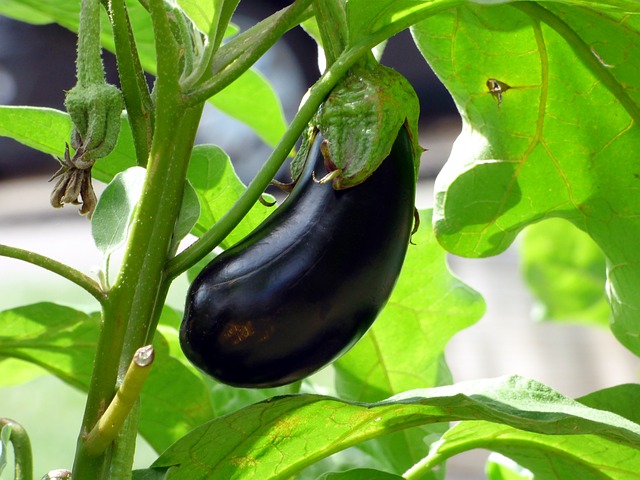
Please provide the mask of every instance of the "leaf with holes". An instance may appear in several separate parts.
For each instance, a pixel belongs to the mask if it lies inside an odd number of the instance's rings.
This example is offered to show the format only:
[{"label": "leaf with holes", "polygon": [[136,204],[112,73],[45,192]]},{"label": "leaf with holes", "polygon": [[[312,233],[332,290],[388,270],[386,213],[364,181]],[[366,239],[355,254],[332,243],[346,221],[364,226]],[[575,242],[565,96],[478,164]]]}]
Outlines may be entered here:
[{"label": "leaf with holes", "polygon": [[577,9],[550,2],[517,2],[493,5],[466,4],[434,16],[413,27],[413,33],[419,48],[453,95],[464,122],[463,131],[456,142],[448,162],[437,179],[434,224],[437,237],[446,249],[461,256],[482,257],[502,253],[525,226],[547,217],[562,217],[572,222],[593,238],[608,259],[609,296],[614,317],[612,331],[626,347],[640,354],[640,325],[636,319],[640,303],[640,253],[636,240],[640,235],[640,170],[634,154],[640,148],[640,78],[636,73],[640,57],[640,16],[627,14],[640,12],[640,3],[619,1],[621,8],[604,8],[601,1]]}]

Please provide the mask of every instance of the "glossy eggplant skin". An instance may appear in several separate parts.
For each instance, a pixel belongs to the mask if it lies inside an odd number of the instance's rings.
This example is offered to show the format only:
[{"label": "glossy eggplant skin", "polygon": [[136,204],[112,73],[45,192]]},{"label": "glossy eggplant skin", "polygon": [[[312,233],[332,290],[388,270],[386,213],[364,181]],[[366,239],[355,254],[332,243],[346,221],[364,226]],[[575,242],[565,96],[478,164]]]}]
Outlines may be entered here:
[{"label": "glossy eggplant skin", "polygon": [[323,140],[318,132],[313,142],[304,170],[290,195],[255,231],[211,261],[199,274],[190,286],[180,333],[181,346],[187,358],[196,366],[219,381],[236,387],[261,388],[280,386],[302,379],[330,363],[354,345],[368,330],[390,296],[402,266],[412,231],[416,182],[411,139],[404,126],[400,131],[390,154],[373,174],[362,184],[343,190],[333,190],[331,183],[319,184],[312,177],[320,178],[326,173],[320,147]]}]

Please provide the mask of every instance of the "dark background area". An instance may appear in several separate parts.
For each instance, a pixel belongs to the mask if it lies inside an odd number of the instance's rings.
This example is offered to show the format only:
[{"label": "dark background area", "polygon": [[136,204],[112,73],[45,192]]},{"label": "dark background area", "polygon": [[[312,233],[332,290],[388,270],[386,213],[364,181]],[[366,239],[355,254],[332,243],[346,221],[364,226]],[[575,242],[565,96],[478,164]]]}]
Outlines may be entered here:
[{"label": "dark background area", "polygon": [[[63,109],[65,92],[75,85],[75,54],[76,34],[56,25],[35,26],[0,17],[0,105],[25,105]],[[273,84],[283,103],[288,122],[293,117],[302,95],[318,78],[316,43],[299,27],[288,33],[256,66]],[[450,96],[425,62],[413,43],[410,32],[406,31],[389,40],[381,62],[402,73],[416,89],[422,106],[422,124],[437,122],[439,118],[455,115],[455,107]],[[268,155],[271,149],[262,143],[247,127],[208,108],[202,121],[216,126],[205,130],[197,141],[219,144],[229,153],[243,181],[248,181],[260,164]],[[11,139],[0,137],[0,181],[20,177],[54,173],[58,164],[49,156],[26,147]],[[286,1],[258,1],[246,0],[240,2],[234,20],[242,26],[255,23],[290,3]],[[108,81],[117,83],[116,63],[113,55],[106,51],[103,57]]]}]

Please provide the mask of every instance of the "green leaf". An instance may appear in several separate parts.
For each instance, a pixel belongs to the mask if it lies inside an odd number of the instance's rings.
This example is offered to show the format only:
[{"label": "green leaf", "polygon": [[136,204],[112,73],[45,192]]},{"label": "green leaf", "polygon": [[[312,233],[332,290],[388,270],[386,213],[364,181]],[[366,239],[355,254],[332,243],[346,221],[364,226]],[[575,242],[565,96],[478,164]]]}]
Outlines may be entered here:
[{"label": "green leaf", "polygon": [[196,224],[200,216],[200,204],[198,198],[197,193],[189,181],[186,181],[181,208],[176,224],[174,235],[172,242],[176,243],[180,241],[189,234]]},{"label": "green leaf", "polygon": [[0,387],[6,387],[18,385],[25,383],[47,373],[44,370],[36,365],[13,358],[5,358],[0,361]]},{"label": "green leaf", "polygon": [[[473,3],[491,5],[502,3],[509,3],[515,0],[441,0],[437,1],[419,0],[348,0],[347,5],[347,13],[349,32],[349,40],[351,45],[363,42],[373,46],[403,30],[420,20],[443,11],[454,10],[460,6]],[[627,12],[638,12],[638,4],[633,0],[551,0],[556,3],[570,5],[575,7],[598,8],[607,11],[612,7],[617,7]],[[546,3],[550,0],[542,0],[538,3]]]},{"label": "green leaf", "polygon": [[[0,357],[13,357],[38,365],[67,383],[84,391],[88,390],[99,330],[99,314],[89,315],[70,308],[50,303],[39,303],[0,312]],[[154,364],[141,394],[141,409],[140,432],[156,451],[161,451],[192,429],[213,417],[209,391],[200,374],[181,363],[179,359],[169,355],[168,342],[158,333],[154,341],[155,355]]]},{"label": "green leaf", "polygon": [[[279,479],[288,478],[305,467],[329,455],[372,438],[429,423],[474,419],[481,419],[541,434],[563,435],[576,441],[602,438],[610,444],[618,444],[626,454],[640,446],[640,425],[612,413],[589,408],[564,396],[537,382],[515,376],[461,383],[451,386],[409,391],[382,402],[371,404],[354,403],[317,395],[298,395],[278,397],[253,405],[200,426],[166,450],[151,467],[170,467],[167,478],[197,480],[207,478],[242,478]],[[640,461],[637,454],[628,464]],[[541,437],[551,443],[554,437]]]},{"label": "green leaf", "polygon": [[[211,145],[197,145],[193,150],[188,172],[188,178],[195,190],[200,201],[200,216],[193,232],[200,235],[208,229],[220,218],[226,213],[244,191],[245,187],[237,176],[229,159],[225,152],[217,146]],[[256,228],[271,212],[269,208],[257,203],[224,241],[221,246],[227,247],[234,244]]]},{"label": "green leaf", "polygon": [[[0,4],[0,15],[5,16],[29,23],[38,24],[52,23],[58,19],[64,22],[67,18],[74,19],[77,28],[80,7],[79,2],[72,0],[61,0],[57,2],[52,1],[48,2],[34,2],[26,0],[3,0]],[[38,6],[42,3],[42,9]]]},{"label": "green leaf", "polygon": [[[467,4],[430,18],[414,27],[414,35],[419,48],[451,92],[465,124],[446,165],[438,177],[435,188],[434,226],[439,241],[448,251],[462,256],[481,257],[503,252],[523,227],[548,217],[564,217],[589,234],[607,256],[608,293],[613,313],[612,329],[617,338],[632,351],[640,355],[640,323],[636,320],[640,302],[640,251],[635,240],[640,236],[640,203],[636,202],[639,171],[633,154],[640,146],[640,109],[638,105],[640,81],[635,69],[640,62],[640,16],[627,14],[640,11],[640,2],[566,2],[582,8],[567,8],[564,4],[549,2],[524,2],[487,6]],[[501,105],[488,91],[486,82],[493,78],[511,87],[503,88]],[[611,4],[623,6],[620,10],[602,7]]]},{"label": "green leaf", "polygon": [[[451,274],[446,263],[446,253],[436,242],[431,226],[431,210],[420,212],[420,228],[413,236],[398,282],[388,303],[370,330],[351,350],[335,363],[337,392],[341,398],[363,402],[374,402],[409,389],[433,387],[451,383],[451,375],[444,359],[445,347],[454,334],[479,320],[484,313],[485,307],[482,297]],[[428,444],[422,440],[426,435],[444,432],[442,426],[429,426],[384,437],[363,445],[363,449],[375,458],[383,460],[385,466],[401,474],[427,454]]]},{"label": "green leaf", "polygon": [[342,398],[355,401],[374,402],[406,390],[432,387],[450,383],[452,379],[444,361],[445,346],[456,333],[478,321],[484,313],[485,305],[481,296],[451,273],[446,262],[446,253],[436,241],[431,226],[431,210],[420,212],[420,227],[412,238],[400,277],[389,301],[369,332],[351,350],[335,363],[337,391]]},{"label": "green leaf", "polygon": [[38,365],[69,384],[81,389],[86,389],[90,380],[98,330],[98,322],[88,315],[70,308],[50,303],[39,303],[0,312],[0,356],[17,358]]},{"label": "green leaf", "polygon": [[[69,142],[72,126],[68,115],[64,112],[50,108],[13,106],[0,106],[0,136],[6,136],[36,150],[62,158],[64,157],[65,143]],[[107,183],[119,172],[135,164],[135,150],[127,118],[123,116],[117,145],[109,155],[97,161],[92,170],[93,177]],[[59,164],[52,158],[52,174],[59,168]]]},{"label": "green leaf", "polygon": [[536,478],[553,479],[571,479],[592,480],[611,479],[628,480],[640,478],[640,459],[639,444],[629,445],[595,435],[574,435],[558,434],[552,436],[518,430],[508,426],[479,421],[466,421],[458,424],[446,433],[435,449],[431,451],[427,461],[430,465],[465,451],[479,448],[492,450],[508,457],[532,472]]},{"label": "green leaf", "polygon": [[285,132],[287,125],[281,103],[270,83],[261,73],[254,69],[250,69],[243,73],[240,77],[227,87],[209,100],[215,107],[230,116],[244,123],[253,129],[265,143],[271,146],[275,146]]},{"label": "green leaf", "polygon": [[132,219],[137,203],[142,193],[146,172],[144,168],[135,166],[117,174],[101,195],[92,218],[92,236],[99,251],[107,258],[126,242]]},{"label": "green leaf", "polygon": [[145,469],[143,470],[134,470],[132,473],[132,480],[164,480],[166,477],[166,469]]},{"label": "green leaf", "polygon": [[640,401],[640,385],[636,384],[623,384],[593,392],[578,399],[579,402],[592,408],[609,411],[640,424],[640,412],[637,407]]},{"label": "green leaf", "polygon": [[156,334],[154,342],[155,355],[154,364],[141,394],[141,411],[139,428],[144,437],[157,452],[161,452],[194,428],[214,417],[209,391],[200,374],[183,364],[179,359],[169,355],[169,345],[161,334]]},{"label": "green leaf", "polygon": [[537,301],[538,316],[545,320],[582,322],[608,327],[611,313],[605,292],[606,276],[606,262],[601,250],[588,235],[563,219],[550,219],[525,228],[519,246],[523,274]]},{"label": "green leaf", "polygon": [[330,472],[318,477],[318,480],[403,480],[402,476],[397,475],[382,471],[365,468],[360,469],[356,469],[340,472]]},{"label": "green leaf", "polygon": [[[179,6],[194,23],[201,32],[207,33],[208,31],[214,16],[215,6],[215,0],[178,0],[177,2]],[[223,2],[218,1],[218,5]]]},{"label": "green leaf", "polygon": [[530,471],[522,467],[509,458],[494,452],[490,454],[490,455],[485,466],[485,473],[488,480],[533,480],[534,476]]},{"label": "green leaf", "polygon": [[3,425],[0,431],[0,475],[7,464],[8,449],[10,442],[10,438],[12,430],[11,425]]}]

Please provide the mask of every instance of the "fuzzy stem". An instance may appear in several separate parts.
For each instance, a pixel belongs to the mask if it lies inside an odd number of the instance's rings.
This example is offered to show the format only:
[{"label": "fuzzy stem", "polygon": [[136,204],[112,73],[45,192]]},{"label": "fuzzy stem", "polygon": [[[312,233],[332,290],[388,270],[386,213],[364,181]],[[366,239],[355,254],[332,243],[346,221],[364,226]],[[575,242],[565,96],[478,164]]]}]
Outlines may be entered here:
[{"label": "fuzzy stem", "polygon": [[131,126],[138,165],[145,166],[147,161],[153,135],[153,107],[145,77],[138,54],[126,6],[124,0],[109,0],[109,13],[115,44],[115,50],[122,90],[124,98],[129,121]]},{"label": "fuzzy stem", "polygon": [[77,85],[87,85],[100,84],[104,83],[104,70],[101,58],[100,27],[100,0],[82,0],[78,34],[77,71]]},{"label": "fuzzy stem", "polygon": [[26,431],[19,423],[7,418],[0,418],[0,430],[5,427],[9,427],[11,430],[9,440],[12,444],[13,448],[15,461],[14,466],[15,480],[33,480],[33,465],[32,452],[30,440]]},{"label": "fuzzy stem", "polygon": [[[179,78],[179,47],[173,36],[163,0],[152,0],[149,4],[154,31],[157,56],[157,89],[156,122],[143,191],[136,213],[121,270],[109,294],[109,299],[103,306],[102,324],[95,363],[73,470],[74,479],[100,480],[109,478],[113,451],[121,457],[112,460],[120,465],[128,463],[133,454],[133,449],[110,448],[98,455],[92,455],[86,448],[85,437],[92,430],[116,392],[119,375],[121,379],[136,349],[141,346],[125,343],[127,331],[148,331],[147,326],[153,314],[162,278],[162,272],[170,248],[174,226],[182,201],[187,167],[202,108],[186,108],[180,103]],[[133,421],[126,424],[128,431],[137,430],[137,422]],[[127,430],[122,438],[129,438]]]},{"label": "fuzzy stem", "polygon": [[65,264],[50,258],[34,252],[18,248],[0,244],[0,256],[4,256],[24,261],[40,267],[58,275],[74,283],[84,289],[101,303],[106,302],[106,295],[98,283],[86,275]]}]

